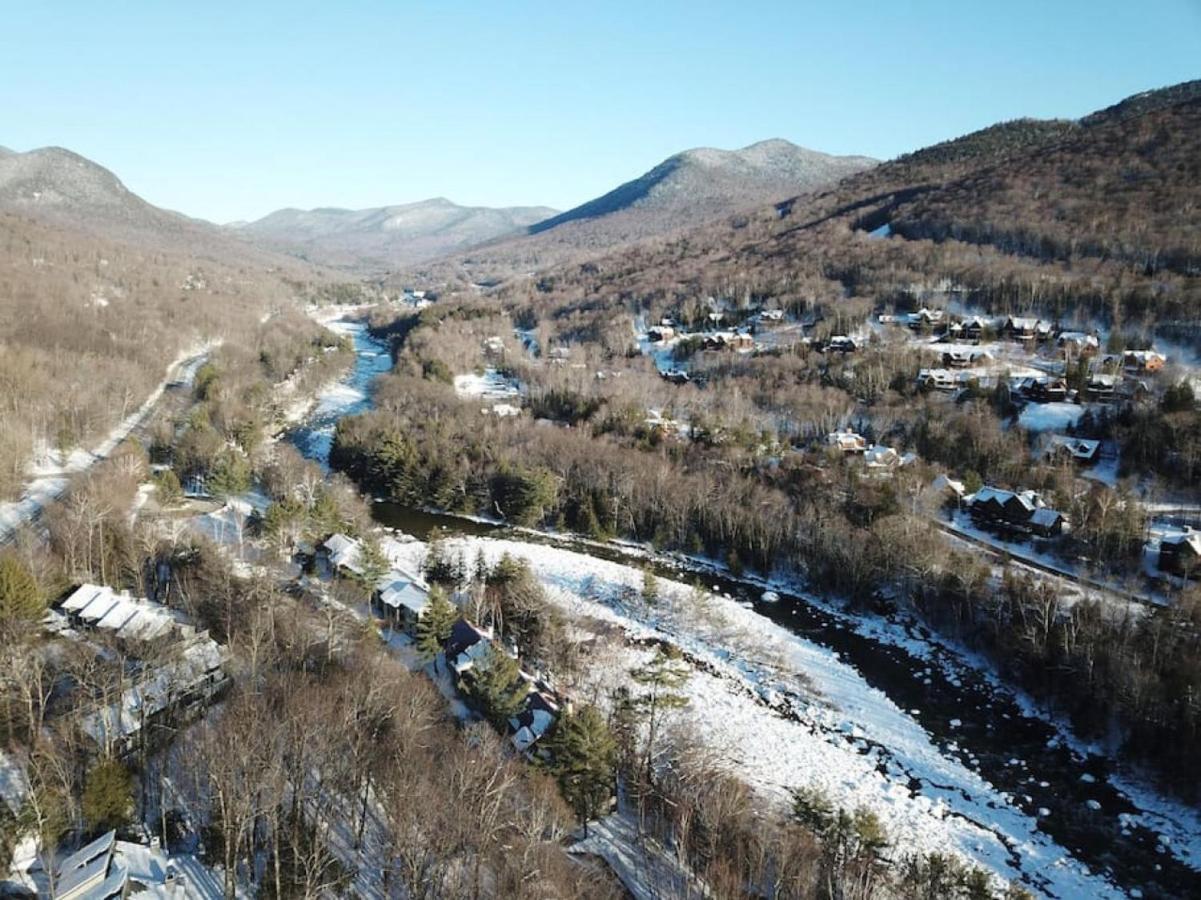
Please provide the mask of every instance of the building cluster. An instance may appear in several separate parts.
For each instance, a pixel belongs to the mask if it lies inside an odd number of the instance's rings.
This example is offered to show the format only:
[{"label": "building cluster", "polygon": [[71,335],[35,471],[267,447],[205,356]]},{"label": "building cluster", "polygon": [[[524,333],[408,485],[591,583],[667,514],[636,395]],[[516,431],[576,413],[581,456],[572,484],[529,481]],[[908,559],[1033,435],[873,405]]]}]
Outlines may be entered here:
[{"label": "building cluster", "polygon": [[[378,581],[372,594],[374,611],[412,636],[429,607],[430,589],[424,580],[395,562],[395,541],[386,539],[380,543],[384,556],[390,558],[393,567]],[[537,755],[536,745],[558,718],[563,702],[546,682],[522,669],[519,676],[528,686],[521,710],[509,722],[509,739],[519,753]],[[475,676],[475,669],[491,653],[503,653],[516,658],[516,654],[494,639],[491,631],[460,617],[454,624],[442,653],[458,687],[463,690]],[[358,578],[363,576],[362,543],[343,534],[333,534],[321,547],[326,565],[331,573]]]},{"label": "building cluster", "polygon": [[966,500],[973,520],[979,525],[999,530],[1023,532],[1046,538],[1058,536],[1063,531],[1066,521],[1062,513],[1049,507],[1037,493],[1029,490],[1013,491],[987,486],[982,488]]},{"label": "building cluster", "polygon": [[128,661],[129,683],[116,701],[96,706],[82,718],[82,730],[100,747],[123,755],[133,750],[137,738],[155,725],[170,724],[210,705],[230,682],[225,667],[229,653],[205,632],[187,623],[178,613],[159,604],[102,586],[85,583],[67,595],[47,617],[47,628],[70,637],[84,634],[105,635],[116,643]]}]

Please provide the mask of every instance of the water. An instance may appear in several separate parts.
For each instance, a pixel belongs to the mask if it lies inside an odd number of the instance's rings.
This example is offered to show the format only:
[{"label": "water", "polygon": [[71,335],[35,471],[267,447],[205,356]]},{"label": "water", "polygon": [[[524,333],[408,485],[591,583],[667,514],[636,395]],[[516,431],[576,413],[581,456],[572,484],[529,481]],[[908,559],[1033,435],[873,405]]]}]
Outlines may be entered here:
[{"label": "water", "polygon": [[[948,663],[944,666],[917,659],[904,649],[856,632],[853,619],[815,606],[804,598],[781,591],[778,603],[763,603],[761,585],[664,555],[652,562],[660,576],[677,579],[691,570],[735,599],[751,603],[757,612],[813,643],[835,651],[901,708],[910,711],[945,754],[964,760],[1001,791],[1011,793],[1015,805],[1033,816],[1043,807],[1051,813],[1040,818],[1040,828],[1094,871],[1107,873],[1119,886],[1141,888],[1150,896],[1201,897],[1201,876],[1163,851],[1154,832],[1137,825],[1123,828],[1118,816],[1140,810],[1110,782],[1111,760],[1095,755],[1083,760],[1058,740],[1056,729],[1043,719],[1026,715],[1013,695],[935,645],[935,655]],[[292,432],[289,439],[307,456],[328,466],[329,445],[337,419],[370,408],[370,381],[391,366],[386,348],[356,323],[343,326],[355,338],[356,368],[346,382],[349,392],[331,391],[310,420]],[[373,503],[373,514],[380,523],[422,538],[441,532],[552,543],[601,558],[641,566],[647,561],[614,545],[599,546],[565,537],[542,535],[415,509],[389,502]],[[921,641],[928,635],[920,625],[900,618],[890,625]],[[1100,811],[1087,808],[1089,800],[1100,803]]]},{"label": "water", "polygon": [[348,378],[321,392],[316,407],[303,423],[289,432],[288,439],[308,458],[318,462],[327,470],[335,426],[342,417],[360,413],[370,408],[370,386],[375,377],[390,370],[392,362],[387,344],[371,336],[364,322],[340,320],[329,325],[332,331],[351,336],[355,351],[355,364]]}]

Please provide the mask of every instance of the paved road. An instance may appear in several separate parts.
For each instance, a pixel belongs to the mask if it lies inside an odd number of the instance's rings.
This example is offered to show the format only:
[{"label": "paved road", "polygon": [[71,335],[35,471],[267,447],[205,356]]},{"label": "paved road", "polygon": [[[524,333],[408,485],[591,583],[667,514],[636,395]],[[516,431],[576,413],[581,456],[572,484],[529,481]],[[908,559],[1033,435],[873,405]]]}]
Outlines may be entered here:
[{"label": "paved road", "polygon": [[144,425],[158,405],[167,390],[191,386],[198,369],[210,355],[216,344],[211,344],[202,351],[178,360],[168,368],[166,375],[140,408],[111,432],[104,441],[93,450],[87,452],[88,459],[83,463],[64,472],[42,476],[31,481],[19,502],[0,504],[0,545],[9,544],[21,527],[38,521],[47,506],[65,494],[73,478],[107,457],[139,427]]}]

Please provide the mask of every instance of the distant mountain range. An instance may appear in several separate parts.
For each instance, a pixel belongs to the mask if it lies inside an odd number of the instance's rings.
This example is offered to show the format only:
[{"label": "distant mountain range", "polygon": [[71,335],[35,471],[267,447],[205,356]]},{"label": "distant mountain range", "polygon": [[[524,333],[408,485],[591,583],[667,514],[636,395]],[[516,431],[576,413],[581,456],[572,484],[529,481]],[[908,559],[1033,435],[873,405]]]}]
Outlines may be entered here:
[{"label": "distant mountain range", "polygon": [[280,210],[254,222],[231,224],[243,238],[317,262],[364,272],[386,271],[454,256],[501,256],[521,266],[530,254],[544,262],[547,252],[557,257],[587,249],[603,248],[697,224],[744,207],[752,207],[825,185],[876,164],[866,157],[837,157],[809,150],[776,138],[735,151],[700,148],[676,154],[639,177],[564,213],[543,207],[488,208],[459,206],[443,198],[402,205],[355,210],[333,208]]},{"label": "distant mountain range", "polygon": [[232,225],[238,233],[257,242],[317,262],[365,271],[391,268],[450,253],[505,235],[523,231],[526,227],[554,215],[556,211],[546,207],[485,208],[460,206],[442,197],[414,203],[357,210],[331,208],[278,210],[257,221]]},{"label": "distant mountain range", "polygon": [[596,221],[625,212],[636,210],[649,230],[692,224],[744,207],[781,199],[834,181],[877,164],[876,160],[858,156],[833,156],[804,148],[781,139],[771,139],[734,151],[700,147],[673,155],[643,175],[573,209],[533,225],[528,231],[535,235],[572,222]]}]

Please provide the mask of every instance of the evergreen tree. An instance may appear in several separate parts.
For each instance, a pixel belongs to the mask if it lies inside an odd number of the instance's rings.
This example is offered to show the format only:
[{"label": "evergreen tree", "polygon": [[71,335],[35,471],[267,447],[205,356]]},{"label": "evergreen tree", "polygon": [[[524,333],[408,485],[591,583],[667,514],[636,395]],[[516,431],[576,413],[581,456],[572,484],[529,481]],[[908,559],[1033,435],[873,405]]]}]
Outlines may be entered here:
[{"label": "evergreen tree", "polygon": [[127,824],[130,819],[133,809],[132,777],[119,760],[108,758],[100,761],[88,772],[82,798],[82,811],[89,826],[97,832]]},{"label": "evergreen tree", "polygon": [[685,686],[692,672],[675,645],[657,648],[655,657],[644,666],[631,670],[631,678],[639,685],[648,688],[648,692],[632,697],[634,707],[644,714],[648,726],[646,751],[644,764],[647,783],[651,781],[657,738],[664,716],[669,712],[687,705],[689,699],[678,692]]},{"label": "evergreen tree", "polygon": [[459,612],[447,597],[445,590],[436,584],[431,589],[428,604],[416,626],[416,646],[422,658],[428,660],[434,660],[436,669],[436,659],[449,637]]},{"label": "evergreen tree", "polygon": [[467,684],[467,694],[497,730],[504,730],[509,719],[519,711],[529,687],[520,677],[519,662],[493,646],[475,665]]},{"label": "evergreen tree", "polygon": [[552,756],[551,770],[557,777],[561,792],[584,826],[586,835],[589,821],[605,811],[613,794],[615,780],[614,773],[618,751],[615,739],[603,717],[594,706],[585,706],[579,712],[561,717],[549,739],[547,746]]},{"label": "evergreen tree", "polygon": [[391,568],[390,563],[383,553],[377,538],[373,536],[367,536],[361,541],[358,562],[359,572],[358,579],[366,590],[373,591],[377,588],[381,580],[387,575]]},{"label": "evergreen tree", "polygon": [[12,553],[0,554],[0,626],[18,622],[33,622],[38,620],[45,611],[45,599],[35,579],[26,566]]}]

